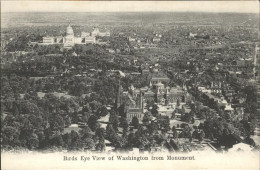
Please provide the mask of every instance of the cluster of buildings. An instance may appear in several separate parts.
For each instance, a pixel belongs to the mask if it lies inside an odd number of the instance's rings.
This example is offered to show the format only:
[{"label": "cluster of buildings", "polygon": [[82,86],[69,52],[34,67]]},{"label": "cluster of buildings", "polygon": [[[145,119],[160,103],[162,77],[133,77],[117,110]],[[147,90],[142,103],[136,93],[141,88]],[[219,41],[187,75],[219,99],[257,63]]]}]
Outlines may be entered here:
[{"label": "cluster of buildings", "polygon": [[42,45],[59,44],[63,44],[65,48],[66,47],[71,47],[75,45],[76,44],[84,44],[93,43],[91,44],[97,43],[96,37],[98,36],[102,37],[106,36],[110,36],[110,32],[100,32],[98,28],[94,28],[94,29],[91,33],[87,32],[82,32],[80,37],[78,37],[74,36],[74,31],[70,24],[67,28],[66,32],[66,36],[56,36],[58,37],[49,36],[43,37],[43,41]]},{"label": "cluster of buildings", "polygon": [[157,34],[149,36],[150,37],[145,37],[139,36],[141,37],[132,36],[128,36],[127,39],[130,43],[132,47],[133,46],[134,49],[144,49],[153,48],[157,48],[159,42],[161,41],[162,35],[157,33]]},{"label": "cluster of buildings", "polygon": [[220,107],[224,107],[224,112],[230,115],[233,115],[232,118],[242,120],[244,115],[244,108],[239,105],[245,101],[245,96],[241,95],[242,94],[239,95],[230,84],[221,82],[222,81],[215,81],[210,83],[212,84],[208,86],[199,86],[197,87],[199,92],[201,93],[205,100],[212,104],[214,103]]},{"label": "cluster of buildings", "polygon": [[162,35],[157,33],[153,35],[150,36],[152,37],[137,37],[136,35],[132,36],[128,36],[127,38],[129,42],[144,43],[149,43],[154,42],[152,43],[157,43],[161,41]]},{"label": "cluster of buildings", "polygon": [[132,85],[127,91],[123,91],[122,85],[120,86],[118,91],[116,104],[118,109],[122,109],[128,121],[131,122],[134,116],[135,117],[142,121],[144,114],[147,110],[147,103],[153,102],[157,104],[159,108],[158,110],[160,114],[170,117],[177,104],[177,101],[184,103],[188,98],[188,93],[183,88],[179,87],[171,87],[167,86],[170,80],[167,76],[159,72],[152,75],[149,82],[151,83],[147,86],[140,88],[136,88]]}]

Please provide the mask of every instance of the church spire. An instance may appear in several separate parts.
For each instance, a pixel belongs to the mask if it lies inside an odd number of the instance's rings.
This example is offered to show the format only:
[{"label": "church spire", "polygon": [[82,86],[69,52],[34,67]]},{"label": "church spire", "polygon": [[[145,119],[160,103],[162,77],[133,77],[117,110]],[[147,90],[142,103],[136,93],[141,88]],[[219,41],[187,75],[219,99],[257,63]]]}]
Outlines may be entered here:
[{"label": "church spire", "polygon": [[119,108],[121,106],[122,102],[122,91],[121,80],[119,80],[118,89],[118,90],[116,98],[116,108]]}]

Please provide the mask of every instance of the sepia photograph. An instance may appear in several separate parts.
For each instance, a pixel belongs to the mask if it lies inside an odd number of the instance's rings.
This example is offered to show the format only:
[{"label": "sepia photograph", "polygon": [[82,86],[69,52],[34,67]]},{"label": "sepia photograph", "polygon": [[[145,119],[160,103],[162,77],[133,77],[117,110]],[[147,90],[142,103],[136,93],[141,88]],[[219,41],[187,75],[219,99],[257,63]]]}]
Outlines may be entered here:
[{"label": "sepia photograph", "polygon": [[1,166],[2,170],[58,169],[235,169],[260,170],[260,34],[260,5],[258,0],[246,1],[86,1],[50,1],[1,1]]}]

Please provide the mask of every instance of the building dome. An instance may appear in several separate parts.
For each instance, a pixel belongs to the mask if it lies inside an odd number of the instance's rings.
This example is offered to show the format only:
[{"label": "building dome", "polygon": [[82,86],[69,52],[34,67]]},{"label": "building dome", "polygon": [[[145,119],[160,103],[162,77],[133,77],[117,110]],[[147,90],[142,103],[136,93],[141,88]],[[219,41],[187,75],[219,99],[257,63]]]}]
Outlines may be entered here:
[{"label": "building dome", "polygon": [[70,24],[67,28],[66,35],[67,36],[74,36],[74,32]]}]

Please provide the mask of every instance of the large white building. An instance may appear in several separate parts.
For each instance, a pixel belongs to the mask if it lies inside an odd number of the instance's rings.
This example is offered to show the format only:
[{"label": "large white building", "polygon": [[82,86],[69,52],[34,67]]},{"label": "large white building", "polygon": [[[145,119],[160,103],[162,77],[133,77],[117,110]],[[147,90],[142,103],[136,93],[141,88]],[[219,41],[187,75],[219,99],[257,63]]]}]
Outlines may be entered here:
[{"label": "large white building", "polygon": [[74,46],[75,42],[76,40],[77,42],[78,37],[76,37],[74,36],[74,32],[71,26],[69,25],[67,28],[66,35],[64,43],[64,46],[69,46],[67,47]]},{"label": "large white building", "polygon": [[90,33],[86,32],[82,32],[80,37],[76,37],[75,38],[73,29],[70,24],[67,28],[65,37],[60,36],[58,37],[53,37],[49,36],[43,37],[43,41],[42,45],[60,44],[63,44],[65,48],[66,47],[71,47],[75,45],[76,44],[86,44],[91,43],[93,44],[97,42],[96,39],[97,36],[110,36],[110,32],[100,32],[98,28],[94,28],[93,32]]},{"label": "large white building", "polygon": [[102,37],[106,36],[110,36],[110,32],[106,31],[107,32],[100,32],[98,28],[94,28],[94,29],[91,34],[93,36],[98,36]]}]

